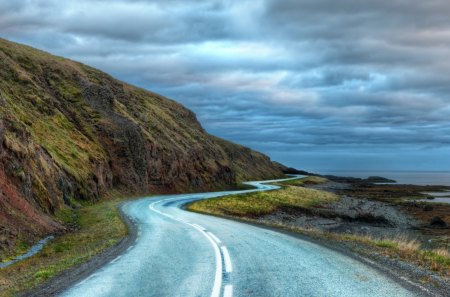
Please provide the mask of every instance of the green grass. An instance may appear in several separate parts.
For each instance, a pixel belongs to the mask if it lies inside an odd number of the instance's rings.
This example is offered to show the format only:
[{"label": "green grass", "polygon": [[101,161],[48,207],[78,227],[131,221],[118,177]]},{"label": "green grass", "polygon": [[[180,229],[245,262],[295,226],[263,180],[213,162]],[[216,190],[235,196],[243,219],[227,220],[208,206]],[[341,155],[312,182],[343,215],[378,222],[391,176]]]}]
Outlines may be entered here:
[{"label": "green grass", "polygon": [[86,206],[76,210],[65,209],[58,212],[57,216],[59,220],[72,226],[78,226],[78,230],[58,237],[51,241],[41,252],[34,256],[4,269],[0,270],[0,296],[15,296],[18,292],[29,289],[43,282],[69,268],[86,261],[98,254],[105,249],[114,245],[119,241],[127,234],[127,230],[120,218],[117,207],[121,201],[118,200],[102,202],[98,204]]},{"label": "green grass", "polygon": [[192,211],[208,213],[219,215],[228,215],[240,217],[258,217],[270,214],[275,212],[279,209],[286,208],[307,208],[332,202],[338,200],[337,196],[329,192],[291,186],[287,186],[286,188],[267,192],[257,192],[246,194],[227,196],[220,198],[201,200],[188,205],[188,209]]},{"label": "green grass", "polygon": [[104,151],[99,144],[94,142],[78,131],[68,119],[61,114],[57,114],[48,117],[42,121],[38,121],[34,124],[32,132],[42,146],[46,149],[56,162],[79,181],[87,180],[92,171],[92,166],[91,162],[105,159]]},{"label": "green grass", "polygon": [[316,184],[320,184],[328,182],[328,179],[316,176],[309,176],[307,177],[298,179],[282,181],[283,182],[279,182],[276,184],[282,185],[299,186],[312,185]]},{"label": "green grass", "polygon": [[27,252],[30,247],[30,245],[26,242],[20,239],[18,239],[13,252],[11,253],[7,253],[1,254],[1,262],[8,262],[15,259],[16,257],[21,255]]},{"label": "green grass", "polygon": [[398,244],[390,240],[377,240],[376,242],[375,240],[375,245],[379,247],[388,248],[394,248],[398,247]]},{"label": "green grass", "polygon": [[[425,251],[422,252],[422,256],[427,260],[433,262],[431,263],[436,263],[434,267],[436,268],[437,264],[448,268],[446,269],[449,270],[450,268],[450,251],[447,249],[435,249],[437,250]],[[450,272],[448,271],[447,272],[447,276],[450,276]]]},{"label": "green grass", "polygon": [[328,236],[336,240],[340,240],[358,242],[376,248],[381,248],[379,252],[384,255],[391,257],[397,257],[414,263],[418,265],[440,273],[443,277],[450,278],[450,251],[445,248],[433,249],[431,250],[423,248],[420,243],[415,240],[400,237],[394,238],[375,239],[368,236],[350,235],[346,235],[329,233]]}]

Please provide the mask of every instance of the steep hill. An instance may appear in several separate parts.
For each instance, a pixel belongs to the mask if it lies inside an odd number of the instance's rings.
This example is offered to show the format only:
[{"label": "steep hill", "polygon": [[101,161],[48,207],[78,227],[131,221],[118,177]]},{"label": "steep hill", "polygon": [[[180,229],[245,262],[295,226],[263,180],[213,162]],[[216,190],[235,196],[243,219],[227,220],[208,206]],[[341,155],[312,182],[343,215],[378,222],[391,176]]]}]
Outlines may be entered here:
[{"label": "steep hill", "polygon": [[267,179],[282,176],[280,166],[271,162],[267,156],[249,149],[209,135],[200,125],[194,113],[174,101],[159,95],[127,84],[91,67],[28,47],[0,39],[0,248],[6,250],[18,240],[31,241],[47,233],[65,229],[55,217],[59,209],[72,207],[82,200],[95,201],[112,190],[125,194],[163,193],[186,191],[203,191],[230,187],[242,180]]}]

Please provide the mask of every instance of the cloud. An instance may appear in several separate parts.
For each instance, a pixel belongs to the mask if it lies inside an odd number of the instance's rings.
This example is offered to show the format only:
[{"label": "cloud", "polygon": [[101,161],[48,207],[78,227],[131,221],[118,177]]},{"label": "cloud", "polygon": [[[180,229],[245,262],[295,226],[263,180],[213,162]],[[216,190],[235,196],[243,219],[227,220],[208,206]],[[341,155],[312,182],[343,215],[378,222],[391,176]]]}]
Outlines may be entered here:
[{"label": "cloud", "polygon": [[[306,155],[311,167],[324,168],[336,157],[345,158],[348,168],[362,166],[359,161],[363,156],[377,160],[391,160],[400,152],[408,156],[395,166],[406,165],[413,156],[426,158],[432,152],[438,156],[448,151],[450,126],[450,64],[446,62],[450,54],[450,36],[449,1],[439,0],[415,2],[404,0],[361,1],[357,0],[292,0],[236,1],[232,0],[200,1],[177,0],[153,1],[98,0],[94,1],[19,0],[0,2],[0,34],[7,38],[32,45],[100,68],[119,78],[176,99],[195,111],[208,131],[261,150],[288,163],[301,164]],[[421,162],[421,168],[449,168],[450,160],[443,154],[439,163],[436,156],[429,164]]]}]

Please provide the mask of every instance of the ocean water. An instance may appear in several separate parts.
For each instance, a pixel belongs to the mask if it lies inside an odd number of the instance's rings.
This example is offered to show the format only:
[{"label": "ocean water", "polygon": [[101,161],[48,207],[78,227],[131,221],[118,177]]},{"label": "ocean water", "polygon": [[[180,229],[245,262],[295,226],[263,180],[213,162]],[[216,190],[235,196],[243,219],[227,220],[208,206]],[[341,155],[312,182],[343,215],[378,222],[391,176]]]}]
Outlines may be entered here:
[{"label": "ocean water", "polygon": [[345,176],[362,178],[366,178],[370,176],[380,176],[391,179],[395,180],[401,184],[429,185],[441,185],[450,186],[450,171],[434,171],[436,172],[430,171],[332,171],[328,172],[319,172],[322,174],[328,174],[340,176]]}]

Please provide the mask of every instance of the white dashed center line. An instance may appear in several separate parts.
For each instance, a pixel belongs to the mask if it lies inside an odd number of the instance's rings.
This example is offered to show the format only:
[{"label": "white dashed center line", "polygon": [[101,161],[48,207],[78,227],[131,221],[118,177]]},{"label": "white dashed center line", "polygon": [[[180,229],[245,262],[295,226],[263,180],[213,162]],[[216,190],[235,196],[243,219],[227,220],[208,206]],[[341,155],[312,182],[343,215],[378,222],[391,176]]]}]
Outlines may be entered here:
[{"label": "white dashed center line", "polygon": [[231,285],[226,285],[224,289],[224,292],[223,296],[226,297],[232,297],[233,293],[233,286]]},{"label": "white dashed center line", "polygon": [[221,247],[221,248],[224,259],[225,269],[226,272],[228,273],[232,272],[232,268],[231,259],[228,251],[226,247],[224,246]]}]

